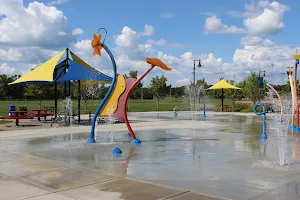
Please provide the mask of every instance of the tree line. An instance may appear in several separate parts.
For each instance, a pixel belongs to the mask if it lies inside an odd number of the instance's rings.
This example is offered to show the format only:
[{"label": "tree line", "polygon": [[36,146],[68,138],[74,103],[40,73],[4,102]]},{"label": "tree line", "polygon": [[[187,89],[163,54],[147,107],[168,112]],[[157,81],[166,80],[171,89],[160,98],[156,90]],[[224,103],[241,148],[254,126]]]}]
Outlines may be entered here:
[{"label": "tree line", "polygon": [[[0,100],[35,99],[53,99],[55,94],[54,91],[54,84],[21,84],[7,85],[10,83],[19,78],[20,75],[9,76],[1,73],[0,78]],[[130,96],[131,99],[151,99],[156,98],[158,107],[160,99],[167,97],[176,98],[181,98],[184,94],[185,86],[177,87],[173,87],[167,84],[167,78],[164,76],[157,76],[152,78],[149,86],[146,88],[142,82],[137,85]],[[258,88],[258,80],[259,76],[258,73],[252,72],[242,81],[236,84],[234,80],[225,80],[229,83],[243,89],[239,90],[225,90],[225,98],[230,99],[233,106],[236,101],[249,100],[254,104],[265,98],[266,94],[267,88]],[[109,88],[109,85],[99,84],[95,84],[91,85],[85,85],[81,86],[81,97],[83,100],[94,99],[103,99]],[[288,82],[284,85],[279,85],[273,86],[283,95],[290,93],[290,87]],[[208,98],[219,99],[221,98],[221,90],[207,90],[206,94]],[[78,84],[75,80],[70,86],[71,90],[70,96],[73,98],[78,98]],[[64,98],[65,93],[64,84],[57,84],[58,98]],[[201,79],[196,81],[196,86],[202,86],[206,89],[211,86],[203,79]],[[131,71],[127,74],[123,74],[125,78],[138,78],[138,71]],[[298,80],[297,84],[299,84]]]}]

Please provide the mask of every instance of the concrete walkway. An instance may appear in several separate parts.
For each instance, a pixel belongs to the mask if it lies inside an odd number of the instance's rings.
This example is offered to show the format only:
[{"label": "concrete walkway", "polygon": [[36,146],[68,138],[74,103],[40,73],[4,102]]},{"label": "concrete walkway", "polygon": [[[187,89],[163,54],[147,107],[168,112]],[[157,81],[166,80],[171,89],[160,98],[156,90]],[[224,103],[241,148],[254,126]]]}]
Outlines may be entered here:
[{"label": "concrete walkway", "polygon": [[204,200],[225,199],[200,194],[186,190],[178,189],[135,180],[129,178],[101,172],[101,171],[89,169],[51,160],[10,152],[0,149],[0,200],[21,200],[25,199],[32,200],[94,200],[102,199],[109,200],[136,200],[173,199],[182,200],[186,199],[191,200]]},{"label": "concrete walkway", "polygon": [[[143,200],[166,199],[189,200],[205,200],[224,199],[224,198],[209,196],[191,191],[159,185],[147,182],[138,181],[127,177],[119,176],[66,163],[32,156],[8,151],[0,148],[0,200],[21,200],[25,199],[32,200],[94,200],[98,199],[111,200]],[[90,131],[90,126],[76,126],[65,128],[50,128],[49,123],[40,123],[43,125],[36,127],[13,127],[13,123],[6,131],[0,131],[0,140],[7,140],[34,137],[41,137],[71,133],[86,133]],[[167,120],[150,118],[144,119],[129,116],[134,130],[150,130],[154,127],[157,129],[163,128],[164,129],[177,129],[191,128],[193,122],[176,120]],[[198,130],[203,130],[215,127],[215,123],[206,121],[199,121],[192,126]],[[126,124],[114,124],[114,130],[127,132]],[[102,132],[112,127],[104,124],[100,126]],[[213,113],[215,114],[228,115],[233,113]],[[6,124],[0,126],[1,129],[7,126]],[[252,113],[246,115],[254,115]]]}]

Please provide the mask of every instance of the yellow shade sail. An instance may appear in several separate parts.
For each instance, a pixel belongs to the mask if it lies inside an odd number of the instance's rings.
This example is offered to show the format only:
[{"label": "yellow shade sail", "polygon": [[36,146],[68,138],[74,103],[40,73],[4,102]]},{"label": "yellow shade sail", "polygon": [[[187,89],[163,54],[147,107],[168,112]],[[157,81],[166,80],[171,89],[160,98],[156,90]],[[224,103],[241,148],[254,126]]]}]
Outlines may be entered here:
[{"label": "yellow shade sail", "polygon": [[230,84],[224,80],[223,79],[221,80],[217,83],[206,90],[221,89],[242,89],[240,88],[239,88]]},{"label": "yellow shade sail", "polygon": [[62,57],[66,50],[63,50],[52,58],[38,67],[31,71],[26,74],[20,78],[11,83],[9,83],[9,85],[19,83],[26,82],[39,81],[52,82],[53,80],[53,74],[55,67],[60,59]]}]

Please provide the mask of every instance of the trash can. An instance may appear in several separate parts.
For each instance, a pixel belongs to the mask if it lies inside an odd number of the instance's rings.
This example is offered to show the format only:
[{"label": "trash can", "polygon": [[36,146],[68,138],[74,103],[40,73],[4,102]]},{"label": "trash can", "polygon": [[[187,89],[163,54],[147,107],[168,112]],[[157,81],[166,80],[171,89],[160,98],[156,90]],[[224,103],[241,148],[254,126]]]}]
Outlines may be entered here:
[{"label": "trash can", "polygon": [[[16,111],[16,106],[14,105],[9,105],[8,107],[8,111]],[[8,113],[9,118],[11,116],[15,116],[15,113]]]},{"label": "trash can", "polygon": [[[22,111],[27,111],[27,107],[19,107],[19,110]],[[20,115],[25,115],[25,113],[20,113]]]}]

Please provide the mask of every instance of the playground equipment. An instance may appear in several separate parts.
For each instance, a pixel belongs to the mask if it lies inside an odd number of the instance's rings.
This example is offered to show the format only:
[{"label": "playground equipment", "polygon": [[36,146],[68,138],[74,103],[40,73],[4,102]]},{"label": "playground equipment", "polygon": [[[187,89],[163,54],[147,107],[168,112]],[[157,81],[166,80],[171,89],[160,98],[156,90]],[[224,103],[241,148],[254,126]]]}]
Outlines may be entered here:
[{"label": "playground equipment", "polygon": [[294,88],[293,86],[294,94],[294,101],[296,116],[296,125],[295,129],[294,129],[296,133],[300,133],[300,129],[299,112],[298,98],[297,91],[297,66],[299,63],[300,57],[299,53],[298,55],[296,50],[296,55],[294,57],[295,61],[294,74]]},{"label": "playground equipment", "polygon": [[[123,76],[117,73],[117,69],[115,61],[113,55],[109,49],[104,43],[106,38],[107,32],[105,28],[100,28],[97,33],[97,34],[93,34],[94,40],[90,43],[94,50],[93,55],[101,56],[101,50],[104,49],[108,54],[112,62],[113,68],[113,75],[112,82],[109,89],[107,93],[95,112],[92,122],[90,137],[86,143],[95,143],[95,128],[98,115],[105,116],[113,113],[115,118],[122,122],[126,123],[128,129],[128,133],[132,138],[132,143],[142,143],[135,135],[128,121],[127,114],[127,102],[130,94],[136,85],[156,66],[157,66],[165,70],[170,71],[172,68],[167,67],[163,62],[156,58],[146,58],[146,62],[151,65],[138,79],[130,78],[125,80]],[[105,30],[105,36],[102,43],[101,41],[102,35],[98,34],[100,30]],[[123,153],[120,149],[116,147],[113,151],[113,153]]]},{"label": "playground equipment", "polygon": [[[262,139],[267,139],[266,128],[266,115],[268,112],[268,110],[266,110],[263,104],[256,104],[254,107],[254,113],[259,116],[263,115],[263,128],[262,135],[259,137]],[[258,112],[257,109],[258,107],[262,107],[263,111],[262,112]]]},{"label": "playground equipment", "polygon": [[[128,105],[127,104],[128,98],[131,92],[134,88],[155,66],[157,66],[167,71],[171,71],[173,69],[168,67],[163,63],[163,62],[156,58],[146,58],[146,62],[151,65],[150,66],[133,84],[130,88],[128,92],[126,94],[124,101],[124,105]],[[136,138],[134,133],[129,123],[127,116],[127,111],[126,106],[123,109],[125,121],[126,125],[128,129],[128,132],[131,136],[133,140],[132,139],[132,143],[141,143],[141,141],[137,138]]]},{"label": "playground equipment", "polygon": [[204,102],[203,107],[203,116],[202,116],[205,120],[206,116],[206,104]]},{"label": "playground equipment", "polygon": [[[283,102],[281,97],[277,91],[276,91],[274,87],[273,87],[269,84],[267,82],[266,86],[267,86],[275,93],[277,97],[280,102],[280,108],[281,112],[280,113],[280,117],[278,121],[279,122],[281,122],[279,123],[283,122]],[[264,79],[266,75],[265,71],[259,71],[259,82],[258,87],[260,88],[264,88]],[[264,75],[261,75],[262,74]]]},{"label": "playground equipment", "polygon": [[295,97],[294,96],[293,81],[292,79],[293,67],[290,65],[288,68],[287,73],[289,80],[291,90],[292,98],[292,109],[291,124],[290,129],[293,130],[295,129],[295,125],[294,121],[295,115],[295,105],[294,101]]}]

